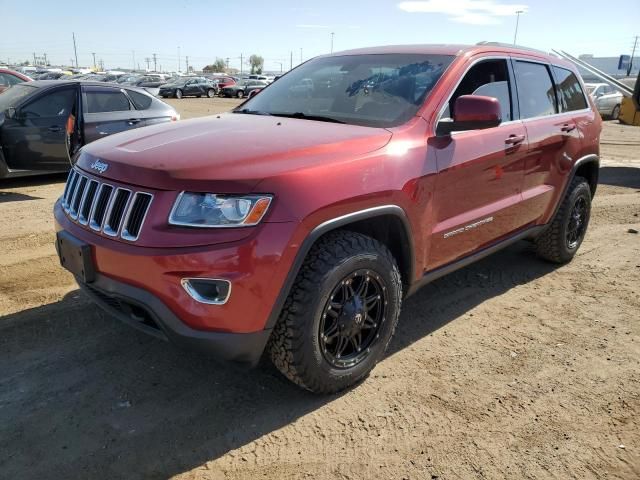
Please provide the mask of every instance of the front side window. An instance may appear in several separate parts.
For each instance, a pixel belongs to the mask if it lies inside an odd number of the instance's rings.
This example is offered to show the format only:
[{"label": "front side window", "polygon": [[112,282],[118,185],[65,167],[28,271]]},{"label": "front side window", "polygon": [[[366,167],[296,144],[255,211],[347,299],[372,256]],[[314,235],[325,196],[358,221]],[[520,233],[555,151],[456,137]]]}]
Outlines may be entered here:
[{"label": "front side window", "polygon": [[486,96],[496,98],[500,103],[502,114],[502,122],[509,121],[513,119],[510,83],[507,62],[506,59],[486,60],[476,64],[467,72],[451,97],[441,118],[445,120],[450,119],[457,98],[463,95],[471,95]]},{"label": "front side window", "polygon": [[517,83],[520,113],[522,119],[552,115],[557,113],[556,100],[554,87],[548,67],[543,64],[517,60],[514,64],[515,75]]},{"label": "front side window", "polygon": [[87,113],[96,113],[109,112],[126,111],[130,110],[130,103],[124,93],[119,90],[103,88],[97,88],[95,89],[90,89],[86,91],[87,109]]},{"label": "front side window", "polygon": [[61,117],[68,116],[72,111],[75,102],[76,94],[75,89],[66,89],[55,91],[44,95],[23,107],[20,114],[28,118],[42,118]]},{"label": "front side window", "polygon": [[[363,54],[326,57],[314,59],[293,70],[244,104],[236,113],[257,113],[337,122],[357,125],[388,128],[400,125],[414,116],[454,57],[445,55],[413,54]],[[264,86],[265,82],[257,82]]]},{"label": "front side window", "polygon": [[572,111],[584,109],[588,107],[585,96],[579,81],[575,74],[569,70],[559,67],[554,66],[553,68],[556,79],[559,92],[560,107],[562,112]]}]

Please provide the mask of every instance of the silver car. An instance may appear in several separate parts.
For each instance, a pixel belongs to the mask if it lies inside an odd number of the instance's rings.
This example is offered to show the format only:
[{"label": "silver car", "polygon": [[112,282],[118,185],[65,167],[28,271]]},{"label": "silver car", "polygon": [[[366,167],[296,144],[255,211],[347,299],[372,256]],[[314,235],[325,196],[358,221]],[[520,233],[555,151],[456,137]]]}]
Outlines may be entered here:
[{"label": "silver car", "polygon": [[600,114],[615,119],[619,118],[620,108],[623,96],[618,90],[605,83],[587,83],[585,85],[597,108]]}]

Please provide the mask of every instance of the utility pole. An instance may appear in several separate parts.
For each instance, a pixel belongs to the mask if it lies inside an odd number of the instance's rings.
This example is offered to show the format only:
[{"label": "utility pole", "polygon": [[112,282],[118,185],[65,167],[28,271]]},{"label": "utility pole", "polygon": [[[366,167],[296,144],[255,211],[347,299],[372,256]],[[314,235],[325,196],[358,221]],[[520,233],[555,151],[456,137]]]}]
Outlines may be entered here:
[{"label": "utility pole", "polygon": [[47,58],[47,54],[45,53],[43,54],[44,60],[44,66],[46,67],[48,65]]},{"label": "utility pole", "polygon": [[92,52],[93,57],[93,61],[94,71],[97,67],[96,66],[96,61],[95,57],[96,53],[94,52]]},{"label": "utility pole", "polygon": [[293,56],[293,51],[291,51],[290,60],[290,70],[292,70]]},{"label": "utility pole", "polygon": [[154,70],[155,73],[157,70],[157,56],[154,52],[153,56]]},{"label": "utility pole", "polygon": [[189,71],[189,57],[187,56],[185,58],[186,68],[186,72],[188,75]]},{"label": "utility pole", "polygon": [[243,53],[241,53],[240,56],[240,75],[242,78],[243,70]]},{"label": "utility pole", "polygon": [[334,45],[334,37],[335,33],[333,32],[331,32],[331,53],[333,53]]},{"label": "utility pole", "polygon": [[229,68],[229,59],[230,61],[229,57],[226,57],[226,67],[228,71]]},{"label": "utility pole", "polygon": [[627,70],[627,76],[630,76],[633,64],[633,61],[636,49],[638,42],[639,36],[635,36],[634,45],[633,47],[631,56]]},{"label": "utility pole", "polygon": [[519,20],[520,14],[524,13],[524,11],[522,10],[518,10],[515,12],[517,16],[515,30],[513,43],[514,45],[516,44],[518,29],[519,24]]},{"label": "utility pole", "polygon": [[132,65],[132,69],[135,70],[136,66],[135,55],[135,50],[132,50],[132,61],[133,61]]},{"label": "utility pole", "polygon": [[147,71],[151,70],[150,69],[150,63],[151,59],[148,57],[146,57],[145,60],[147,64]]},{"label": "utility pole", "polygon": [[75,58],[75,64],[76,68],[79,68],[77,54],[77,50],[75,37],[75,33],[72,33],[73,37],[74,50]]},{"label": "utility pole", "polygon": [[36,55],[34,51],[33,54],[33,65],[36,66]]},{"label": "utility pole", "polygon": [[304,62],[303,61],[303,50],[304,49],[300,48],[300,63]]}]

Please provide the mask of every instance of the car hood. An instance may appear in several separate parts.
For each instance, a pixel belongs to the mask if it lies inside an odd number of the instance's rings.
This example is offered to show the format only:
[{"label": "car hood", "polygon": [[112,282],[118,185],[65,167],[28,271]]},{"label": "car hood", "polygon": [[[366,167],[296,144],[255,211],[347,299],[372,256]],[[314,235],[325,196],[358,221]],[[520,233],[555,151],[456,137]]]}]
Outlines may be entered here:
[{"label": "car hood", "polygon": [[[385,146],[391,138],[391,132],[385,129],[306,120],[254,115],[226,113],[221,115],[152,126],[113,135],[84,146],[77,160],[78,166],[87,172],[117,181],[161,190],[179,190],[216,191],[222,193],[248,193],[260,181],[280,174],[335,161],[349,161]],[[96,167],[103,171],[98,174]]]}]

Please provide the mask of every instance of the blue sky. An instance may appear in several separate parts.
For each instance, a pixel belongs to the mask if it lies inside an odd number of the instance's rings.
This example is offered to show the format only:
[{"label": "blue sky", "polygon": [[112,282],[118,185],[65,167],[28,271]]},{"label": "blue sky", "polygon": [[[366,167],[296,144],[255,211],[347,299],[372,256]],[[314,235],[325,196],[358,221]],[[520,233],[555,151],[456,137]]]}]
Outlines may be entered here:
[{"label": "blue sky", "polygon": [[246,58],[253,53],[263,55],[266,70],[288,69],[292,51],[294,67],[303,58],[329,52],[333,31],[335,51],[364,46],[413,43],[473,43],[483,40],[512,42],[516,20],[515,11],[522,10],[517,43],[541,49],[559,48],[574,54],[592,53],[598,56],[615,56],[630,52],[634,35],[640,35],[640,0],[619,0],[612,2],[589,0],[435,0],[413,1],[374,0],[360,1],[338,0],[309,1],[299,0],[240,1],[220,0],[100,0],[1,0],[0,61],[23,61],[46,52],[53,63],[69,64],[73,55],[72,31],[77,36],[79,64],[88,66],[92,64],[92,51],[108,68],[129,67],[146,64],[145,59],[155,53],[163,69],[177,70],[179,47],[182,69],[187,54],[191,65],[200,68],[217,57],[230,58],[230,66],[239,67],[241,53]]}]

